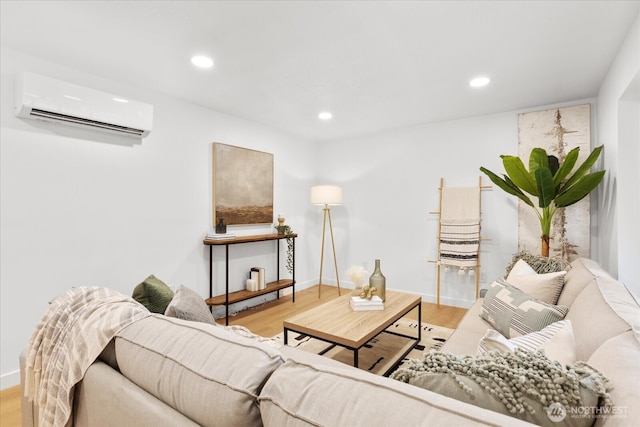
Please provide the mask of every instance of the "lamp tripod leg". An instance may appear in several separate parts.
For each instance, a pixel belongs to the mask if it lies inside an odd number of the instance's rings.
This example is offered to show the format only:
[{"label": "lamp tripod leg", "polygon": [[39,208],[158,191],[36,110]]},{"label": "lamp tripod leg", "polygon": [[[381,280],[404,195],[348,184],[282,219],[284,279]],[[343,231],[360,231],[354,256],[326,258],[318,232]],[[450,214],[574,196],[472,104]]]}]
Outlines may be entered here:
[{"label": "lamp tripod leg", "polygon": [[[332,226],[330,210],[328,209],[327,208],[328,214],[331,239],[334,261],[338,291],[339,295],[341,295],[341,290],[340,286],[338,270],[336,254],[335,247],[333,231]],[[324,237],[324,232],[323,235]]]},{"label": "lamp tripod leg", "polygon": [[327,216],[327,212],[329,209],[325,204],[323,219],[323,224],[321,246],[320,272],[320,275],[318,285],[318,296],[320,299],[321,293],[322,278],[323,264],[324,254],[325,238],[326,222]]}]

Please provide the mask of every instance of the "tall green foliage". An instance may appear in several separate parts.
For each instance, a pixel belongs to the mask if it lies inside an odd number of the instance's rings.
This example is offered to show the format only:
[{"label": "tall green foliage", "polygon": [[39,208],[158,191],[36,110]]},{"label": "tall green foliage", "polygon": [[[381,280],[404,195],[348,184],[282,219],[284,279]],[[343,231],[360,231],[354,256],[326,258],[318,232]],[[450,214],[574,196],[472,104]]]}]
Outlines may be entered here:
[{"label": "tall green foliage", "polygon": [[[591,168],[595,164],[604,146],[600,146],[593,150],[586,160],[572,173],[579,157],[579,147],[572,149],[561,164],[556,156],[548,155],[543,148],[535,148],[531,151],[528,171],[519,156],[501,155],[506,174],[501,177],[485,168],[480,166],[480,170],[488,176],[492,182],[506,192],[517,197],[533,209],[538,217],[541,225],[542,235],[542,256],[548,256],[548,246],[552,219],[557,209],[571,205],[581,200],[593,190],[603,179],[605,171],[589,173]],[[528,195],[538,197],[537,207]]]}]

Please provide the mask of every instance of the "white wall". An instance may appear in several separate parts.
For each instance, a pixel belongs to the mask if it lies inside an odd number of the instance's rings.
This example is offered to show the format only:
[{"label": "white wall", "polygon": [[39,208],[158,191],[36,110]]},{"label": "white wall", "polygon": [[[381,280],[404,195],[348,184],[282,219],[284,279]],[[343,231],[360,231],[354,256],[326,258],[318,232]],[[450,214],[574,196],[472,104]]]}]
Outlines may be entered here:
[{"label": "white wall", "polygon": [[640,16],[639,14],[619,51],[598,94],[598,127],[597,131],[599,143],[605,145],[602,167],[608,171],[604,183],[598,190],[598,213],[597,230],[593,230],[599,237],[599,246],[600,260],[603,267],[626,284],[636,295],[640,294],[640,268],[638,261],[640,257],[640,229],[638,222],[640,211],[638,200],[640,196],[640,180],[638,171],[639,153],[640,118],[639,114],[640,90]]},{"label": "white wall", "polygon": [[[1,125],[0,129],[1,213],[1,277],[1,388],[17,384],[18,356],[27,344],[31,332],[53,298],[74,286],[107,286],[129,295],[134,286],[151,273],[173,286],[184,284],[208,297],[208,250],[201,242],[211,222],[211,143],[215,141],[274,153],[275,162],[274,209],[286,215],[287,221],[299,233],[297,275],[302,286],[316,271],[306,260],[308,218],[308,189],[317,174],[316,145],[254,123],[218,113],[172,98],[92,76],[3,49],[1,55]],[[122,94],[155,105],[154,131],[140,144],[126,144],[122,138],[16,118],[13,113],[13,82],[15,73],[27,70],[98,89]],[[233,286],[239,286],[247,265],[274,266],[274,247],[272,243],[233,249],[239,261],[232,265]],[[223,252],[215,250],[216,293],[223,293]],[[241,228],[238,232],[244,234],[273,232],[273,226]]]},{"label": "white wall", "polygon": [[[438,217],[428,213],[439,209],[439,179],[443,177],[445,186],[476,186],[481,175],[483,184],[494,188],[482,192],[482,236],[492,240],[481,242],[481,261],[480,288],[485,287],[504,273],[504,268],[517,250],[517,200],[496,187],[479,170],[480,165],[496,172],[503,172],[500,154],[518,154],[518,113],[595,102],[588,98],[568,104],[550,105],[492,115],[432,124],[324,144],[321,150],[319,174],[321,182],[342,185],[344,189],[344,205],[331,208],[342,275],[351,265],[362,264],[372,271],[375,258],[380,259],[389,289],[403,290],[421,294],[424,300],[436,302],[436,265],[427,261],[436,259]],[[475,277],[459,276],[455,270],[445,273],[443,268],[441,283],[441,303],[468,308],[475,297]],[[333,268],[329,262],[324,269]]]}]

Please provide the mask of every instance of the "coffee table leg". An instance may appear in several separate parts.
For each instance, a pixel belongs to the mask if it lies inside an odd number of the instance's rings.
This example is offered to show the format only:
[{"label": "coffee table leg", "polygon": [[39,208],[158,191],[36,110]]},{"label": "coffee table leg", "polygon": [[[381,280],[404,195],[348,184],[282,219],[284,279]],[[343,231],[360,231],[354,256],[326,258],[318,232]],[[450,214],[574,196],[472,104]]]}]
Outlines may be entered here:
[{"label": "coffee table leg", "polygon": [[288,343],[288,329],[286,328],[284,328],[284,345],[287,345]]},{"label": "coffee table leg", "polygon": [[421,325],[421,303],[419,303],[418,306],[418,341],[416,344],[416,345],[420,343],[421,341],[421,330],[422,332]]},{"label": "coffee table leg", "polygon": [[354,349],[354,367],[357,368],[358,368],[358,349]]}]

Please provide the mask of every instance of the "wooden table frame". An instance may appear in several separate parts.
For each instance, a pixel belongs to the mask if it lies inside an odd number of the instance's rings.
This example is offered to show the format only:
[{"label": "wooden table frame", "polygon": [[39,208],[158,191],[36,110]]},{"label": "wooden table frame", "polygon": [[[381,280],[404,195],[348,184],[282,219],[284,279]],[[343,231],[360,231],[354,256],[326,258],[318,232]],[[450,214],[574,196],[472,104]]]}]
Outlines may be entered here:
[{"label": "wooden table frame", "polygon": [[[389,333],[414,340],[415,344],[409,346],[392,366],[384,375],[389,375],[406,355],[421,341],[422,336],[421,331],[421,296],[393,291],[387,291],[385,309],[381,311],[353,311],[349,305],[350,294],[337,298],[308,311],[299,314],[283,322],[284,330],[284,344],[288,345],[288,332],[296,332],[332,344],[320,354],[324,354],[335,346],[343,347],[354,352],[353,366],[357,368],[359,350],[373,338],[381,333]],[[417,307],[418,309],[418,337],[410,336],[387,330],[387,328]]]}]

